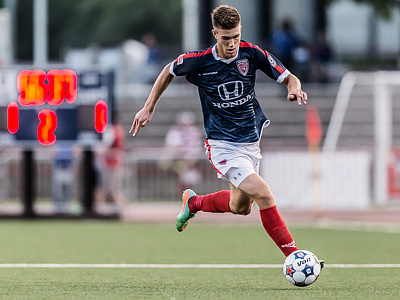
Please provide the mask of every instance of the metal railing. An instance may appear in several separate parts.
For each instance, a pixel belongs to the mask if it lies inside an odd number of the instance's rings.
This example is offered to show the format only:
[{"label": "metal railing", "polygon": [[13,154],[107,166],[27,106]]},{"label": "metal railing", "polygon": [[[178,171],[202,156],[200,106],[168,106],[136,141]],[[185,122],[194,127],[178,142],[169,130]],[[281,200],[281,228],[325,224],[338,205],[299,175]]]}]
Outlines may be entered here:
[{"label": "metal railing", "polygon": [[[229,185],[226,181],[217,179],[216,172],[203,154],[192,158],[189,164],[192,167],[185,171],[185,161],[168,155],[161,149],[149,149],[138,152],[131,152],[125,153],[120,186],[127,203],[138,202],[165,202],[179,201],[184,188],[193,188],[197,193],[204,194],[213,192],[223,189],[229,189]],[[21,199],[23,195],[23,170],[22,149],[16,148],[8,148],[0,152],[0,203],[3,207],[0,211],[10,207],[22,207]],[[53,156],[51,149],[41,148],[34,151],[34,171],[35,203],[53,206],[52,192],[54,176]],[[80,206],[82,183],[81,157],[78,156],[74,164],[73,173],[72,195],[70,202]],[[96,167],[100,176],[103,170],[100,162],[101,154],[97,153]],[[102,183],[99,177],[98,182]]]},{"label": "metal railing", "polygon": [[176,157],[171,157],[169,154],[159,150],[150,150],[145,151],[128,153],[125,158],[125,164],[124,189],[126,198],[130,201],[137,202],[154,201],[158,202],[179,201],[183,190],[190,187],[200,194],[204,194],[214,192],[223,189],[229,189],[229,185],[226,181],[218,179],[215,171],[204,155],[196,156],[189,161],[182,160]]}]

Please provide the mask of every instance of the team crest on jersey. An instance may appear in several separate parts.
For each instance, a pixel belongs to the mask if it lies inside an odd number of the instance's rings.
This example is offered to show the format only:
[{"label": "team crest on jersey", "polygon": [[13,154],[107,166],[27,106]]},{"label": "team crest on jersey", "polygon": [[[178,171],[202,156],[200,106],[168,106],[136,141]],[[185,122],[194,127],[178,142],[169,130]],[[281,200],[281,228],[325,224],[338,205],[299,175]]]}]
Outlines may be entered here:
[{"label": "team crest on jersey", "polygon": [[237,64],[238,69],[243,76],[246,76],[248,71],[248,67],[249,63],[247,59],[240,59],[242,60],[238,60],[236,64]]},{"label": "team crest on jersey", "polygon": [[276,67],[276,62],[272,57],[270,54],[268,57],[268,59],[272,67]]},{"label": "team crest on jersey", "polygon": [[183,63],[183,58],[184,54],[183,54],[179,56],[177,60],[177,65],[179,65]]}]

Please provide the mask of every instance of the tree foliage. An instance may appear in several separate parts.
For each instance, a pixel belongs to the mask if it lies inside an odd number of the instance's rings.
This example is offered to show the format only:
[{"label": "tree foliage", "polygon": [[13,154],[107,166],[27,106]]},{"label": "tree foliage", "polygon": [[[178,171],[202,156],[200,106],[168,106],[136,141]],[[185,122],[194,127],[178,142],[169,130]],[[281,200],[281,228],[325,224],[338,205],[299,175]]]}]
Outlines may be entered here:
[{"label": "tree foliage", "polygon": [[[84,47],[94,44],[107,47],[118,46],[126,39],[135,39],[140,40],[144,33],[151,31],[156,34],[161,44],[176,44],[180,42],[181,34],[181,15],[182,9],[181,4],[182,0],[92,0],[48,0],[49,8],[48,20],[49,24],[49,53],[50,59],[59,59],[63,49],[70,47]],[[17,60],[32,60],[33,26],[33,0],[19,0],[17,11]],[[364,3],[372,6],[379,16],[387,19],[391,17],[394,10],[400,8],[400,0],[350,0],[359,3]],[[322,0],[327,6],[332,3],[344,0]]]},{"label": "tree foliage", "polygon": [[[58,59],[63,49],[70,47],[84,47],[95,44],[100,46],[109,47],[117,46],[127,39],[135,39],[140,40],[144,33],[151,31],[155,33],[160,43],[165,44],[175,44],[180,42],[181,32],[181,0],[170,0],[166,1],[160,0],[83,0],[48,0],[49,44],[49,54],[51,59]],[[18,1],[18,59],[32,59],[32,1]]]}]

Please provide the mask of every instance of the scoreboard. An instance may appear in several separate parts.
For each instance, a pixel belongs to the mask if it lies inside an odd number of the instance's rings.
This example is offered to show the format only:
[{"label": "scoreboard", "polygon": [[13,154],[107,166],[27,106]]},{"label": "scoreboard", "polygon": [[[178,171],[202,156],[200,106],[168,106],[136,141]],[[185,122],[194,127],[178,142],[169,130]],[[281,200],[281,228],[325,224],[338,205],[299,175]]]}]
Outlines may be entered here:
[{"label": "scoreboard", "polygon": [[76,141],[83,144],[91,144],[101,141],[101,133],[105,132],[111,120],[114,103],[114,73],[95,70],[82,71],[76,72],[70,69],[30,70],[24,70],[2,70],[0,74],[0,99],[0,144],[17,142],[28,143],[38,143],[46,146],[51,145],[59,141]]}]

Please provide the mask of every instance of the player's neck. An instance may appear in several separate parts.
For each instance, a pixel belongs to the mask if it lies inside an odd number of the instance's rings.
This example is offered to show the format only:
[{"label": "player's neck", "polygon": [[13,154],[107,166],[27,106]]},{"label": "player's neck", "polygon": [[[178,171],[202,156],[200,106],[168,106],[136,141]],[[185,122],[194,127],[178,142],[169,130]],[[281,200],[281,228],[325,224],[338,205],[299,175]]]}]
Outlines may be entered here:
[{"label": "player's neck", "polygon": [[221,51],[218,46],[218,44],[216,44],[215,47],[215,52],[218,58],[225,59],[227,58],[225,58],[221,55]]},{"label": "player's neck", "polygon": [[215,45],[212,50],[213,50],[213,54],[215,59],[218,60],[222,61],[226,63],[229,63],[233,61],[238,57],[239,53],[239,48],[237,51],[236,55],[233,57],[229,58],[225,58],[221,55],[222,51],[219,49],[218,44],[215,44]]}]

